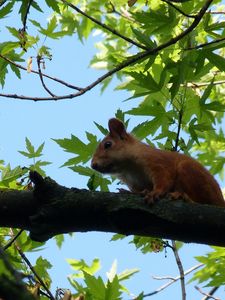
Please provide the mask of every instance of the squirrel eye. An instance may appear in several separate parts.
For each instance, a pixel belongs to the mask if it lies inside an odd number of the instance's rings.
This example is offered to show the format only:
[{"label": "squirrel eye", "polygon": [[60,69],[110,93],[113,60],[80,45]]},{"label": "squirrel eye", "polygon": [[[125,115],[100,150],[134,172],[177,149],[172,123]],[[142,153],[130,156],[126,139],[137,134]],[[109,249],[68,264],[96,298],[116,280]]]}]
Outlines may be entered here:
[{"label": "squirrel eye", "polygon": [[104,144],[104,149],[107,149],[111,147],[112,146],[112,142],[110,141],[106,141]]}]

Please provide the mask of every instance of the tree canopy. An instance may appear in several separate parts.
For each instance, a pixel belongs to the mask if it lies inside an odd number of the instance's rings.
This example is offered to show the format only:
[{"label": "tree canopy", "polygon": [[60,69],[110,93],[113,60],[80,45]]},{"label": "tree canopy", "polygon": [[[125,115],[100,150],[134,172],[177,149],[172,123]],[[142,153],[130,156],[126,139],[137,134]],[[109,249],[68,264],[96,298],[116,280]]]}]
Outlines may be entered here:
[{"label": "tree canopy", "polygon": [[[0,96],[2,101],[52,102],[73,101],[99,87],[103,95],[111,85],[117,91],[126,93],[126,111],[118,108],[113,114],[131,128],[132,134],[152,146],[185,153],[196,158],[216,177],[220,184],[224,184],[225,143],[224,130],[225,119],[224,115],[225,107],[224,91],[225,85],[225,8],[221,0],[144,0],[133,0],[106,1],[84,0],[34,1],[6,0],[0,2],[0,19],[4,27],[0,45]],[[169,248],[173,251],[179,271],[179,276],[175,281],[180,280],[182,300],[186,300],[185,274],[178,251],[182,244],[173,240],[204,243],[225,246],[222,234],[224,226],[224,209],[205,206],[194,206],[185,202],[169,203],[165,198],[150,209],[138,196],[109,193],[119,184],[113,177],[105,177],[90,168],[90,160],[101,136],[107,134],[106,124],[93,121],[100,135],[94,133],[84,126],[79,129],[87,134],[84,140],[72,134],[68,137],[52,137],[56,147],[68,153],[70,157],[62,165],[87,178],[87,191],[78,186],[64,188],[49,178],[45,168],[51,163],[42,159],[45,143],[35,147],[30,139],[26,137],[25,150],[18,151],[31,162],[25,167],[11,167],[10,161],[1,156],[0,165],[1,176],[0,187],[0,282],[0,299],[80,299],[109,300],[122,299],[128,291],[122,283],[136,273],[136,268],[117,275],[115,264],[111,268],[106,281],[96,273],[100,266],[97,259],[90,266],[83,260],[69,262],[75,271],[70,281],[73,291],[61,289],[51,292],[51,280],[48,270],[52,265],[40,255],[34,268],[27,258],[26,252],[39,250],[45,241],[60,233],[55,238],[59,247],[64,241],[63,232],[97,230],[114,232],[113,240],[117,241],[129,234],[136,234],[132,239],[133,244],[144,253],[162,251]],[[60,54],[60,60],[53,61],[65,39],[71,41],[75,39],[85,46],[94,36],[96,51],[88,64],[95,72],[83,79],[79,78],[79,71],[74,69],[72,78],[68,78],[68,68],[61,68],[68,51]],[[224,248],[213,247],[209,254],[196,258],[201,263],[194,269],[201,268],[193,276],[193,280],[213,288],[207,293],[198,288],[200,298],[203,293],[208,300],[224,283]],[[135,299],[149,298],[160,291],[150,293],[141,290]],[[71,207],[76,210],[76,217],[71,225]],[[33,95],[28,88],[31,79],[34,86]],[[22,88],[14,87],[14,81],[20,82]],[[60,76],[50,72],[59,69]],[[173,239],[170,243],[165,238]],[[172,207],[171,212],[165,209]],[[131,221],[135,219],[135,227]]]}]

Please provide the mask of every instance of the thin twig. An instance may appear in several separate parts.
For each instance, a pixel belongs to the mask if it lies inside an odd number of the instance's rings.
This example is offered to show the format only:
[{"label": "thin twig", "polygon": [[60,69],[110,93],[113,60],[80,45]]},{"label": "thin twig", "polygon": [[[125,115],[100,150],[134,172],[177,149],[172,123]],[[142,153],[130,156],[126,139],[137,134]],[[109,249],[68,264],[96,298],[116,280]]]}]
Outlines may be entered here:
[{"label": "thin twig", "polygon": [[196,46],[185,48],[182,50],[194,50],[209,46],[213,45],[214,44],[218,43],[225,40],[225,38],[220,38],[222,39],[218,39],[210,42],[200,44]]},{"label": "thin twig", "polygon": [[[204,82],[200,83],[188,83],[187,82],[186,87],[194,88],[192,89],[204,87],[209,85],[210,84],[212,83],[210,82]],[[225,83],[225,80],[218,80],[220,81],[216,81],[211,84],[215,86],[217,85],[220,85]]]},{"label": "thin twig", "polygon": [[184,12],[178,7],[171,2],[167,0],[161,0],[161,1],[166,3],[172,7],[180,13],[186,17],[191,18],[195,18],[195,15],[191,15],[187,14]]},{"label": "thin twig", "polygon": [[[89,85],[77,92],[77,93],[66,95],[54,97],[36,97],[26,96],[14,94],[0,94],[2,97],[18,99],[25,100],[42,101],[57,100],[72,99],[76,97],[80,96],[89,91],[107,78],[120,71],[126,67],[133,64],[145,59],[152,55],[156,55],[162,50],[176,43],[192,31],[199,23],[213,0],[207,0],[205,4],[201,9],[190,26],[179,34],[168,41],[152,49],[147,50],[139,53],[127,59],[116,67],[111,70],[107,72]],[[65,0],[60,1],[66,2]]]},{"label": "thin twig", "polygon": [[0,7],[4,5],[8,0],[2,0],[0,4]]},{"label": "thin twig", "polygon": [[158,280],[170,280],[175,282],[177,280],[173,277],[169,276],[161,276],[163,277],[156,276],[152,276],[153,279]]},{"label": "thin twig", "polygon": [[176,138],[174,148],[173,146],[173,151],[177,151],[178,149],[179,141],[180,137],[180,133],[182,124],[183,112],[183,106],[179,111],[178,126]]},{"label": "thin twig", "polygon": [[[124,11],[123,12],[119,12],[118,9],[117,11],[113,3],[110,0],[109,4],[111,7],[110,13],[113,13],[118,15],[123,18],[124,18],[129,21],[133,23],[134,22],[136,22],[135,19],[133,19],[128,11],[124,9]],[[122,8],[121,9],[122,11]]]},{"label": "thin twig", "polygon": [[[60,79],[53,77],[42,72],[42,76],[52,80],[61,84],[69,88],[80,91],[82,88],[68,83]],[[5,56],[4,57],[1,53],[0,56],[0,58],[4,59],[4,60],[22,70],[27,71],[27,68],[11,60]],[[30,73],[35,73],[33,74],[39,75],[39,72],[34,70],[31,70]]]},{"label": "thin twig", "polygon": [[208,11],[205,13],[212,14],[225,14],[225,11]]},{"label": "thin twig", "polygon": [[211,299],[211,296],[220,288],[218,287],[214,287],[209,291],[207,296],[202,298],[201,300],[207,300]]},{"label": "thin twig", "polygon": [[39,55],[37,58],[37,63],[38,67],[39,77],[41,81],[43,87],[52,97],[56,97],[56,95],[51,92],[47,87],[44,82],[43,78],[40,63],[41,65],[41,58]]},{"label": "thin twig", "polygon": [[[214,297],[212,294],[203,292],[198,286],[195,286],[195,289],[201,293],[203,295],[207,297],[205,298],[204,296],[204,299],[208,299],[221,300],[221,298]],[[217,288],[218,290],[218,287]]]},{"label": "thin twig", "polygon": [[[21,257],[25,262],[36,278],[39,282],[42,287],[44,288],[48,295],[51,300],[55,300],[55,299],[51,292],[48,288],[45,283],[42,279],[37,273],[28,259],[16,241],[15,241],[14,245]],[[14,233],[12,229],[11,230],[11,235],[14,236]]]},{"label": "thin twig", "polygon": [[134,40],[127,37],[123,35],[116,30],[110,27],[103,23],[91,16],[86,13],[80,9],[76,6],[69,2],[65,0],[61,0],[62,2],[70,7],[90,20],[101,27],[115,35],[125,40],[133,45],[138,46],[136,47],[140,48],[144,50],[146,50],[149,48],[141,44],[134,41]]},{"label": "thin twig", "polygon": [[[165,284],[160,287],[156,290],[150,293],[144,295],[143,297],[149,297],[154,295],[157,294],[165,289],[179,280],[180,280],[180,275],[172,279]],[[205,264],[199,264],[195,266],[184,272],[184,276],[188,275],[189,274],[199,268],[203,266]]]},{"label": "thin twig", "polygon": [[3,248],[4,251],[8,249],[15,241],[22,233],[24,230],[22,229],[20,230],[18,230],[20,231],[9,240],[9,241]]},{"label": "thin twig", "polygon": [[172,241],[173,251],[178,268],[180,275],[180,279],[182,295],[182,300],[186,300],[186,293],[185,282],[185,278],[183,266],[180,258],[178,252],[176,244],[176,243],[174,240]]}]

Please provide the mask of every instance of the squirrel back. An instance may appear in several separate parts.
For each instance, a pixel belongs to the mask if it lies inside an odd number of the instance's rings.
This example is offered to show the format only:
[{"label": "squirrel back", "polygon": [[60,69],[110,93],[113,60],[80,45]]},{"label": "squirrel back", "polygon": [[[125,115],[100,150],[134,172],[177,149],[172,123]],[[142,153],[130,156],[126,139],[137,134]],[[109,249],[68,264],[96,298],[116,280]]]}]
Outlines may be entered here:
[{"label": "squirrel back", "polygon": [[184,198],[198,203],[215,205],[225,207],[225,202],[222,193],[218,184],[212,175],[199,162],[188,156],[175,152],[153,148],[148,145],[141,142],[127,132],[124,125],[120,120],[114,118],[109,120],[109,133],[98,146],[93,156],[91,164],[92,168],[102,173],[111,174],[116,176],[127,185],[131,192],[138,193],[145,193],[147,201],[151,202],[168,194],[175,199],[180,198]]}]

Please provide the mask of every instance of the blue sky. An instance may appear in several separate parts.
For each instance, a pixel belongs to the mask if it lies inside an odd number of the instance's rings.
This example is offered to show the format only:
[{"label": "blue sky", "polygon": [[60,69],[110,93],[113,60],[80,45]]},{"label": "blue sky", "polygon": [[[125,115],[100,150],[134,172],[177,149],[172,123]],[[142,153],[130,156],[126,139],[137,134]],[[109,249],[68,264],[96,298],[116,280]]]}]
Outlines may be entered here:
[{"label": "blue sky", "polygon": [[[98,87],[78,98],[55,102],[39,102],[16,100],[4,98],[0,98],[0,122],[1,130],[0,159],[4,159],[6,163],[10,162],[13,167],[18,165],[25,166],[29,163],[18,151],[25,149],[25,137],[28,137],[36,147],[45,141],[44,155],[43,159],[53,162],[50,166],[46,168],[47,175],[53,178],[60,184],[70,187],[86,188],[86,179],[65,168],[58,168],[70,157],[51,139],[68,137],[73,134],[85,140],[85,130],[98,134],[98,131],[94,125],[93,120],[105,126],[109,118],[113,116],[118,108],[125,110],[132,107],[132,102],[123,102],[129,95],[121,91],[113,91],[117,80],[114,80],[102,96]],[[59,251],[54,241],[49,241],[42,252],[33,253],[29,257],[33,263],[39,255],[49,259],[53,265],[51,272],[53,283],[53,292],[56,287],[70,287],[66,278],[71,272],[69,265],[65,262],[65,258],[84,259],[89,263],[96,257],[100,258],[102,263],[102,269],[100,273],[104,275],[110,268],[113,261],[117,259],[119,272],[129,268],[140,268],[140,273],[134,276],[127,286],[133,294],[137,294],[143,290],[147,294],[166,282],[151,279],[151,275],[164,276],[178,276],[178,270],[172,252],[168,250],[166,257],[164,253],[143,255],[127,242],[129,238],[120,242],[109,242],[112,235],[105,233],[76,233],[73,238],[67,236],[63,248]],[[94,46],[96,38],[92,37],[82,45],[75,36],[54,42],[46,40],[46,45],[49,43],[53,48],[53,61],[46,61],[46,73],[79,86],[84,86],[95,80],[102,72],[94,70],[88,68],[89,61],[96,50]],[[18,80],[14,74],[9,73],[3,92],[37,96],[46,95],[37,76],[22,71],[22,80]],[[188,269],[197,263],[192,256],[200,255],[209,250],[209,246],[195,245],[186,245],[179,251],[184,265],[184,269]],[[180,289],[179,282],[152,298],[157,300],[172,299],[180,299]],[[194,289],[192,284],[187,286],[188,299],[200,299],[201,295]],[[62,87],[45,81],[55,94],[62,93]],[[10,26],[11,19],[2,20],[1,28],[6,25]],[[2,41],[7,39],[7,31],[1,30]],[[36,50],[27,52],[27,58],[32,55],[36,55]],[[47,12],[44,16],[38,15],[42,20],[47,16]]]}]

